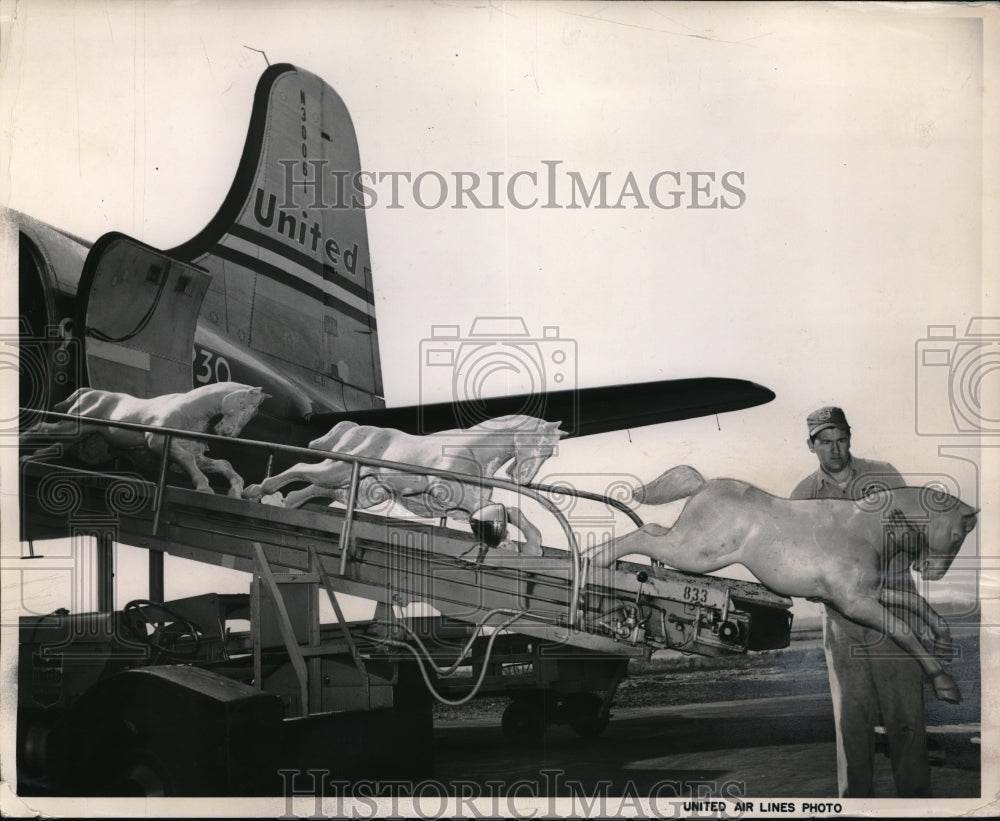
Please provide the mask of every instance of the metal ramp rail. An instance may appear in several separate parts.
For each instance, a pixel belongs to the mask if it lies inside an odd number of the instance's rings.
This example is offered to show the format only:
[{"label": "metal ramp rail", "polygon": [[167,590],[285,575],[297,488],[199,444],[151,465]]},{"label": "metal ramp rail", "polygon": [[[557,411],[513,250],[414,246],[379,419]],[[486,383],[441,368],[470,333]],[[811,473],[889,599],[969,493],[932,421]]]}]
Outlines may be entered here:
[{"label": "metal ramp rail", "polygon": [[[123,544],[252,573],[252,640],[256,680],[260,681],[261,613],[269,601],[298,682],[300,714],[307,715],[317,700],[318,659],[325,653],[344,653],[344,641],[323,642],[315,596],[322,587],[333,606],[355,665],[364,674],[364,664],[336,598],[340,592],[394,606],[424,601],[446,617],[483,627],[500,628],[587,651],[625,656],[646,656],[655,649],[668,648],[713,655],[787,645],[790,601],[757,584],[621,562],[613,569],[589,568],[566,516],[541,490],[495,479],[304,448],[167,429],[48,413],[53,418],[154,432],[164,437],[164,455],[174,437],[258,450],[271,464],[275,454],[317,460],[336,458],[354,463],[346,508],[308,506],[291,510],[167,485],[167,456],[161,456],[156,483],[134,475],[94,471],[22,459],[22,536],[27,540],[68,535],[76,523],[114,516],[114,539]],[[540,558],[493,549],[476,561],[468,558],[480,544],[472,533],[422,522],[358,512],[355,504],[361,468],[375,466],[497,487],[532,499],[554,516],[567,542],[567,549],[545,547]],[[304,585],[313,591],[305,608],[309,623],[303,623],[285,602],[292,589]],[[381,637],[386,646],[409,647],[406,636],[397,632]],[[610,499],[582,493],[624,510],[636,522],[636,514]],[[72,511],[65,505],[65,496],[73,499]],[[567,488],[544,488],[573,495]]]}]

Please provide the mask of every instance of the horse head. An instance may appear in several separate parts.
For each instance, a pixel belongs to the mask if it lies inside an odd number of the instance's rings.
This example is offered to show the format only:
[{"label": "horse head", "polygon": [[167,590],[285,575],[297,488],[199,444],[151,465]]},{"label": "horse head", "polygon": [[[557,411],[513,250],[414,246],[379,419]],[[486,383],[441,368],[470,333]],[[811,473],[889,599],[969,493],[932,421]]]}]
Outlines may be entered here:
[{"label": "horse head", "polygon": [[270,396],[264,393],[260,387],[249,387],[236,390],[226,395],[220,403],[220,411],[222,418],[215,426],[214,431],[217,435],[234,437],[238,435],[246,424],[256,413],[261,403]]},{"label": "horse head", "polygon": [[953,504],[948,511],[932,513],[928,532],[927,545],[924,556],[914,563],[914,567],[925,580],[938,580],[946,574],[966,537],[976,525],[979,511],[951,496]]},{"label": "horse head", "polygon": [[561,422],[550,423],[544,420],[533,419],[534,426],[528,430],[527,426],[514,434],[514,446],[513,459],[507,471],[508,478],[519,484],[526,484],[532,481],[545,461],[553,454],[560,438],[568,433],[559,429]]},{"label": "horse head", "polygon": [[916,538],[912,541],[915,546],[912,566],[924,580],[932,581],[941,579],[950,568],[966,537],[975,527],[979,511],[955,497],[933,488],[921,488],[919,495],[920,514],[915,520],[912,510],[907,516],[897,509],[892,512],[892,518],[897,522],[901,522]]}]

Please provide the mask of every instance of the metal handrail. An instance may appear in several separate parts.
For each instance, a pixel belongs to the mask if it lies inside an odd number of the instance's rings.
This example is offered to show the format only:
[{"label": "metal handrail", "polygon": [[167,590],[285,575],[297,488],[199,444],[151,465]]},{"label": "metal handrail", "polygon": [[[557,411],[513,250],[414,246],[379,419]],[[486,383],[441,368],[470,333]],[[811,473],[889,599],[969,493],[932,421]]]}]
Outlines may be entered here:
[{"label": "metal handrail", "polygon": [[[406,473],[440,477],[469,484],[473,482],[525,495],[533,499],[550,512],[559,524],[567,540],[572,558],[571,591],[568,612],[568,626],[575,626],[584,573],[584,561],[576,537],[564,515],[552,501],[541,496],[539,491],[574,495],[599,501],[623,510],[641,525],[641,520],[620,502],[597,494],[556,486],[522,484],[502,479],[337,452],[185,430],[152,425],[79,416],[52,411],[18,408],[23,412],[60,420],[72,421],[82,426],[97,426],[118,428],[162,435],[164,439],[154,501],[152,535],[157,535],[165,494],[169,449],[172,439],[177,438],[260,449],[273,456],[275,452],[314,459],[341,461],[352,463],[352,474],[341,538],[341,553],[340,574],[345,574],[360,475],[360,466],[377,467]],[[40,431],[38,437],[46,437]]]},{"label": "metal handrail", "polygon": [[621,501],[604,495],[589,491],[585,491],[574,488],[568,488],[564,486],[530,482],[521,486],[541,491],[557,494],[568,494],[584,499],[601,502],[617,509],[626,515],[639,527],[643,526],[644,522],[634,511]]},{"label": "metal handrail", "polygon": [[341,533],[341,553],[339,571],[341,576],[345,575],[349,552],[351,548],[352,540],[353,520],[360,480],[360,462],[353,461],[345,514],[345,523]]}]

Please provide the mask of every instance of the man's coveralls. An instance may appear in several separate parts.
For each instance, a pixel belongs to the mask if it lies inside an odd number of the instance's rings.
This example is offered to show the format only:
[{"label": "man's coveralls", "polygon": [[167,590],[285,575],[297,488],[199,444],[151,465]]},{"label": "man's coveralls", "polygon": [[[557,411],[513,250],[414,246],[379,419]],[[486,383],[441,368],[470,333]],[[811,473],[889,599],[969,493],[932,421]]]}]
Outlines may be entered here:
[{"label": "man's coveralls", "polygon": [[[925,725],[923,672],[916,660],[887,636],[851,621],[826,605],[824,623],[824,646],[829,675],[836,731],[839,796],[844,797],[871,797],[873,793],[873,773],[876,723],[880,713],[886,730],[894,781],[899,797],[926,797],[930,795],[930,776]],[[841,486],[821,469],[804,479],[792,492],[791,499],[829,498],[838,499],[862,499],[872,487],[902,487],[905,481],[891,464],[851,457],[851,478]],[[887,568],[891,586],[917,591],[904,559]]]}]

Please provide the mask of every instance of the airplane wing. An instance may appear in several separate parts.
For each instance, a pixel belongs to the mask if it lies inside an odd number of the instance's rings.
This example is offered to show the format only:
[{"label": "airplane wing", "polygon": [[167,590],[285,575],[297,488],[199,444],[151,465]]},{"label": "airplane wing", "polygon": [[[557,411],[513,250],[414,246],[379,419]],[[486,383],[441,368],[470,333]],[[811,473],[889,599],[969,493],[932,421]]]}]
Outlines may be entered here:
[{"label": "airplane wing", "polygon": [[776,396],[770,389],[750,381],[730,378],[705,377],[617,385],[439,403],[338,413],[316,414],[308,420],[310,426],[324,432],[340,421],[349,419],[357,423],[388,427],[419,434],[464,427],[506,414],[523,413],[559,423],[568,436],[584,436],[743,409],[770,402]]}]

